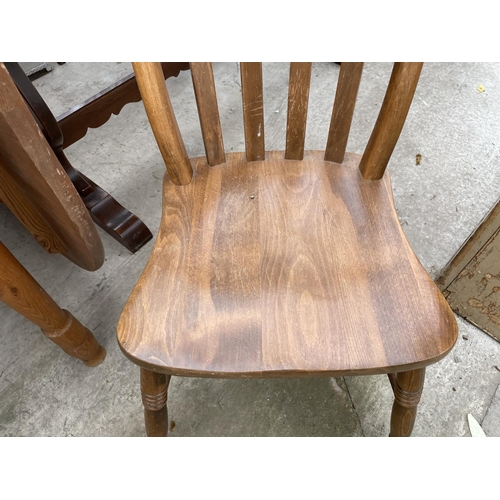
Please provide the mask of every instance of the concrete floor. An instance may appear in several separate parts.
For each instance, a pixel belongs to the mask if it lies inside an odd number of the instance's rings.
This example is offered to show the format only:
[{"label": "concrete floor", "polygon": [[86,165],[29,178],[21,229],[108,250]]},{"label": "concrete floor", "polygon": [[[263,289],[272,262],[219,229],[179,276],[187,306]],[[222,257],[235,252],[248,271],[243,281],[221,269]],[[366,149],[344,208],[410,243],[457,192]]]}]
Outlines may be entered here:
[{"label": "concrete floor", "polygon": [[[0,303],[0,436],[144,436],[137,367],[120,354],[115,338],[115,326],[122,308],[152,249],[151,242],[134,256],[99,229],[107,255],[102,269],[90,274],[60,256],[47,254],[4,206],[0,205],[1,240],[53,297],[92,330],[109,352],[104,364],[92,369],[64,354],[26,320]],[[400,221],[416,254],[434,279],[500,196],[500,64],[472,63],[448,64],[429,63],[425,65],[411,111],[389,167]],[[393,395],[386,376],[336,378],[240,381],[174,378],[169,393],[169,409],[173,436],[387,436]],[[500,359],[500,343],[458,317],[460,332],[456,347],[446,359],[430,367],[413,436],[468,436],[467,413],[474,414],[488,436],[500,436]],[[159,226],[163,165],[141,103],[127,105],[120,114],[65,151],[74,165],[109,191],[116,199],[143,219],[155,235]],[[56,116],[130,72],[130,63],[66,63],[34,82]],[[391,64],[366,64],[348,150],[361,153],[379,109],[391,68]],[[324,150],[338,67],[329,63],[314,63],[306,148]],[[214,64],[226,149],[244,151],[240,87],[236,63]],[[266,149],[283,149],[285,136],[287,64],[269,64],[264,67]],[[189,73],[185,73],[167,82],[190,156],[204,154]],[[416,167],[415,154],[422,154],[422,163]],[[476,90],[481,83],[487,89],[483,94]]]}]

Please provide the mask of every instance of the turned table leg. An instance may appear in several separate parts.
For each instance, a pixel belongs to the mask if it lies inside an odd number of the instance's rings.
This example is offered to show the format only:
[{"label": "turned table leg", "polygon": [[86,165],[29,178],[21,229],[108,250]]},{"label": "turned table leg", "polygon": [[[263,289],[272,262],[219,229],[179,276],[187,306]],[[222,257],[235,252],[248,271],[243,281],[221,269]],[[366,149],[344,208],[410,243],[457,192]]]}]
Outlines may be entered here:
[{"label": "turned table leg", "polygon": [[105,349],[98,344],[93,334],[67,311],[60,308],[1,242],[0,244],[0,300],[38,326],[47,337],[71,356],[83,360],[87,366],[96,366],[102,362],[106,355]]},{"label": "turned table leg", "polygon": [[171,377],[166,375],[154,372],[141,368],[141,392],[144,409],[145,423],[147,436],[152,437],[166,437],[168,432],[168,415],[166,403],[168,387]]},{"label": "turned table leg", "polygon": [[394,376],[390,376],[391,384],[393,388],[395,399],[392,411],[390,437],[403,437],[410,436],[413,429],[417,411],[417,407],[422,393],[425,375],[425,368],[399,373]]}]

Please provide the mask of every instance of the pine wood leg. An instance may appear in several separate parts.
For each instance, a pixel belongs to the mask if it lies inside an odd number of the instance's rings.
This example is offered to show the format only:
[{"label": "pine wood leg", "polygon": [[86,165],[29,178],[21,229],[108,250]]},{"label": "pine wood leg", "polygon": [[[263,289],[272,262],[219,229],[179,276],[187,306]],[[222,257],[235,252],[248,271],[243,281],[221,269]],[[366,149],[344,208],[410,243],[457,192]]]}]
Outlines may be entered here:
[{"label": "pine wood leg", "polygon": [[83,360],[87,366],[96,366],[102,362],[106,355],[105,349],[98,344],[92,333],[67,311],[60,308],[54,301],[9,251],[4,245],[0,242],[0,300],[38,326],[47,337],[71,356]]},{"label": "pine wood leg", "polygon": [[395,397],[392,412],[390,437],[405,437],[410,436],[413,429],[417,411],[417,406],[420,400],[423,388],[425,375],[425,368],[399,373],[395,376],[389,376]]},{"label": "pine wood leg", "polygon": [[171,377],[166,375],[157,373],[141,368],[141,390],[142,400],[144,407],[144,411],[146,431],[148,437],[166,437],[168,432],[168,413],[166,404],[168,387]]}]

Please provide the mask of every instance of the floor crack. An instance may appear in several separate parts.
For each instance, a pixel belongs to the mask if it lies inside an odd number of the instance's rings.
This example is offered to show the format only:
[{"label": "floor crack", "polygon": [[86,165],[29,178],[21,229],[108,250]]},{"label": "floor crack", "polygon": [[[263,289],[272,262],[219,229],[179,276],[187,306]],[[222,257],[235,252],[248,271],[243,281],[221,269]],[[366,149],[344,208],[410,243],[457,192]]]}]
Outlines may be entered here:
[{"label": "floor crack", "polygon": [[342,377],[343,382],[344,382],[349,399],[353,409],[356,415],[361,431],[363,437],[366,437],[359,415],[357,411],[350,392],[348,385],[345,379],[345,377]]},{"label": "floor crack", "polygon": [[480,425],[482,426],[484,421],[486,418],[492,405],[495,398],[497,394],[500,390],[500,386],[499,384],[493,393],[493,394],[490,400],[483,417],[481,420]]}]

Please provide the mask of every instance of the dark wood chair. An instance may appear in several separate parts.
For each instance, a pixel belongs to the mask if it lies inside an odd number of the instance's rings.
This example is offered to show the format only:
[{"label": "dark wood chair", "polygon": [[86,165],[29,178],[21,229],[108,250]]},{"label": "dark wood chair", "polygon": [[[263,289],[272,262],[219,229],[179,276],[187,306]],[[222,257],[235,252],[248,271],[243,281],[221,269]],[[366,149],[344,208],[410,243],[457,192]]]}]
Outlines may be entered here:
[{"label": "dark wood chair", "polygon": [[[89,128],[97,128],[106,123],[113,114],[118,115],[126,104],[140,101],[140,93],[133,73],[127,76],[63,114],[56,119],[42,97],[35,88],[18,63],[10,62],[5,65],[18,89],[25,100],[37,123],[65,171],[77,190],[94,222],[134,254],[152,238],[152,234],[146,225],[134,214],[124,207],[100,186],[73,167],[63,150],[84,137]],[[180,71],[189,69],[188,63],[180,63],[164,62],[162,66],[165,79],[178,75]]]},{"label": "dark wood chair", "polygon": [[264,134],[262,68],[260,63],[241,63],[241,74],[246,152],[225,154],[211,63],[190,64],[207,157],[188,159],[158,63],[133,63],[146,111],[167,167],[163,188],[162,222],[152,255],[123,311],[117,329],[119,345],[126,356],[141,368],[141,387],[148,436],[167,435],[167,392],[170,376],[240,378],[344,376],[388,373],[395,397],[390,436],[410,436],[424,382],[425,367],[442,359],[452,349],[457,337],[457,322],[443,297],[411,249],[399,223],[393,200],[391,182],[386,167],[405,121],[422,68],[422,63],[395,63],[381,110],[363,155],[345,153],[346,146],[363,67],[363,63],[342,63],[325,151],[304,151],[304,146],[311,63],[291,63],[285,152],[265,152]]}]

